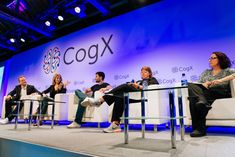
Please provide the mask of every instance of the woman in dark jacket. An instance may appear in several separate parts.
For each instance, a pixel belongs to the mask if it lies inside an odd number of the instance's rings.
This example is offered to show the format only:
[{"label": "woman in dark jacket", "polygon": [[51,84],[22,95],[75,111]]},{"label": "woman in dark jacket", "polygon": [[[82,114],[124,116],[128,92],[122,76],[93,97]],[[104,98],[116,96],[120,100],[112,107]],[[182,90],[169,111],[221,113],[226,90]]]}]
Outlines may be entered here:
[{"label": "woman in dark jacket", "polygon": [[[42,104],[41,107],[41,114],[44,115],[46,114],[48,107],[48,102],[55,98],[55,95],[59,93],[66,93],[66,87],[68,83],[68,82],[67,80],[64,84],[62,81],[62,76],[60,74],[56,73],[53,77],[52,81],[52,85],[48,88],[42,92],[43,98]],[[36,114],[39,113],[39,106],[36,113]],[[40,123],[38,124],[42,125],[42,121],[40,120]],[[48,94],[48,92],[50,97],[47,97],[46,94]],[[36,116],[34,116],[34,119],[36,119]],[[42,120],[43,118],[43,116],[41,116],[41,118]]]}]

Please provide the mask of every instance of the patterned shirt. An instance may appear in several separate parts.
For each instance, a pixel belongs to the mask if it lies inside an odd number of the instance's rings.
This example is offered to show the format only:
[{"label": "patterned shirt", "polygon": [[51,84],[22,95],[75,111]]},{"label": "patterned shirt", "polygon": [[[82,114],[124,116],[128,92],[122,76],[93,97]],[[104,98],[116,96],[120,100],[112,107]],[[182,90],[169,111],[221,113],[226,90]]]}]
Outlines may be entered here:
[{"label": "patterned shirt", "polygon": [[[235,69],[227,68],[226,69],[222,69],[218,74],[213,76],[212,73],[212,69],[208,69],[203,72],[200,77],[199,82],[201,83],[205,83],[207,81],[211,81],[215,80],[220,79],[233,74],[234,77],[235,73]],[[226,81],[224,82],[211,87],[212,88],[217,88],[224,89],[224,90],[229,92],[230,90],[230,81]]]}]

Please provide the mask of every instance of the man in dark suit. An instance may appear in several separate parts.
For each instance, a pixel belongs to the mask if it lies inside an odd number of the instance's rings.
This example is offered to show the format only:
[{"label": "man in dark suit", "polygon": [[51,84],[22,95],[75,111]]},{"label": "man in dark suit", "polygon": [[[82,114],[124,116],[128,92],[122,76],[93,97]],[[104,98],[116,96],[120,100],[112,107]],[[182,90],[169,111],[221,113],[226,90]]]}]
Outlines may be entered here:
[{"label": "man in dark suit", "polygon": [[[30,95],[36,93],[40,94],[40,93],[34,86],[30,85],[27,84],[26,79],[24,76],[19,76],[18,79],[19,85],[18,85],[9,93],[5,99],[5,119],[1,119],[0,122],[0,124],[5,124],[9,123],[12,119],[14,119],[16,113],[17,115],[18,108],[16,107],[14,108],[16,109],[12,110],[12,106],[17,104],[14,102],[20,100],[21,97],[26,95]],[[20,104],[20,107],[19,112],[22,109],[23,105],[24,104]]]}]

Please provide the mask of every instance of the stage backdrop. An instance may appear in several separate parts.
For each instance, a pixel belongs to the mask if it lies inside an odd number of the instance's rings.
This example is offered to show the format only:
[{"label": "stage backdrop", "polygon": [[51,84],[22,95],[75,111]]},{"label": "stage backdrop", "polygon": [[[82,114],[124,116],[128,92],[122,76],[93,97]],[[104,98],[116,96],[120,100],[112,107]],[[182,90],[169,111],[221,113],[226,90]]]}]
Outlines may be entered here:
[{"label": "stage backdrop", "polygon": [[235,1],[231,0],[222,1],[218,0],[213,1],[207,0],[188,1],[181,0],[179,1],[165,0],[161,2],[111,19],[63,37],[15,56],[8,60],[5,66],[6,75],[3,94],[12,90],[17,83],[17,77],[20,75],[25,75],[29,84],[33,84],[41,91],[47,88],[51,83],[52,77],[55,72],[62,74],[64,80],[68,80],[71,82],[68,87],[68,91],[72,92],[76,89],[83,89],[91,86],[95,83],[94,79],[96,71],[101,71],[105,72],[106,76],[105,80],[112,85],[115,86],[133,79],[140,80],[140,70],[142,66],[150,66],[155,76],[161,84],[171,85],[179,82],[182,73],[185,73],[189,81],[196,81],[201,72],[209,68],[208,59],[213,51],[221,51],[227,53],[235,66],[235,33],[234,29],[235,25]]}]

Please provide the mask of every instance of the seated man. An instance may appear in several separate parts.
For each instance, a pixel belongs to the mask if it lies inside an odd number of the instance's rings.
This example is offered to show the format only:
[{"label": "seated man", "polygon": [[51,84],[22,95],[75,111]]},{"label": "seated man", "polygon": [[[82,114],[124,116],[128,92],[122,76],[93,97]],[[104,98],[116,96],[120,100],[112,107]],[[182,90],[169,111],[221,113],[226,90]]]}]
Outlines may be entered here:
[{"label": "seated man", "polygon": [[[118,86],[107,93],[102,97],[98,99],[91,98],[87,98],[80,104],[83,106],[99,106],[104,102],[106,102],[109,106],[113,104],[114,102],[113,112],[110,126],[107,128],[103,130],[103,132],[108,133],[112,133],[121,132],[120,122],[120,118],[123,114],[124,110],[124,96],[123,98],[124,93],[125,93],[146,89],[146,86],[154,84],[159,84],[155,77],[153,77],[152,71],[150,67],[146,66],[145,66],[141,68],[141,80],[140,80],[136,82],[125,84],[127,83]],[[134,99],[129,99],[129,102],[132,103],[140,102],[140,100]]]},{"label": "seated man", "polygon": [[93,85],[92,87],[85,90],[85,94],[80,91],[81,90],[76,90],[75,93],[77,97],[78,95],[79,100],[78,107],[76,113],[76,117],[73,122],[69,125],[68,124],[67,128],[79,128],[81,127],[82,119],[84,112],[86,108],[86,107],[81,106],[81,102],[86,98],[88,93],[92,92],[92,97],[94,97],[94,93],[97,91],[105,92],[106,91],[110,90],[112,88],[109,84],[104,82],[105,74],[102,72],[97,72],[96,75],[95,79],[97,84]]},{"label": "seated man", "polygon": [[[15,113],[16,115],[18,110],[17,106],[14,110],[12,110],[12,106],[17,104],[14,102],[20,100],[21,97],[27,95],[29,95],[35,93],[41,94],[40,93],[34,86],[30,85],[27,84],[26,79],[24,76],[19,76],[18,79],[19,85],[16,86],[7,96],[5,102],[5,119],[1,119],[0,122],[0,124],[6,124],[10,122],[15,116],[16,118]],[[23,107],[23,104],[20,104],[20,108],[19,110],[20,112]]]}]

